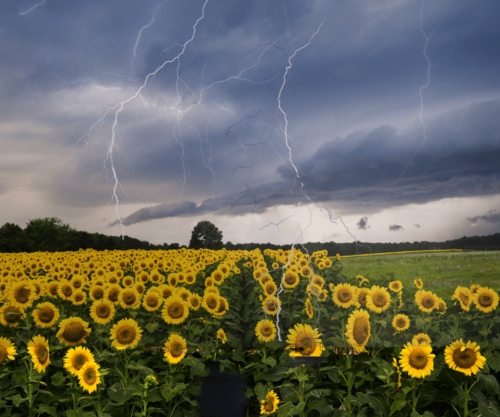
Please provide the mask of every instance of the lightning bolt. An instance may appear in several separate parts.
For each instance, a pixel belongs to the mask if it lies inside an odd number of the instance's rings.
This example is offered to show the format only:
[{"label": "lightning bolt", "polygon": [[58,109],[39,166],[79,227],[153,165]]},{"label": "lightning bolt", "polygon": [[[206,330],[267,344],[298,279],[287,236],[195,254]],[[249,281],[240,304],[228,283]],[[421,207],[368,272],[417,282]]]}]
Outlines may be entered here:
[{"label": "lightning bolt", "polygon": [[19,15],[25,15],[31,12],[32,11],[36,8],[45,4],[46,0],[44,0],[40,3],[36,4],[32,7],[24,12],[20,12]]},{"label": "lightning bolt", "polygon": [[165,3],[161,2],[155,9],[151,20],[149,24],[141,28],[137,37],[135,45],[133,51],[133,57],[131,65],[132,69],[136,58],[136,52],[141,36],[143,31],[152,25],[154,22],[155,17],[156,13],[160,7]]}]

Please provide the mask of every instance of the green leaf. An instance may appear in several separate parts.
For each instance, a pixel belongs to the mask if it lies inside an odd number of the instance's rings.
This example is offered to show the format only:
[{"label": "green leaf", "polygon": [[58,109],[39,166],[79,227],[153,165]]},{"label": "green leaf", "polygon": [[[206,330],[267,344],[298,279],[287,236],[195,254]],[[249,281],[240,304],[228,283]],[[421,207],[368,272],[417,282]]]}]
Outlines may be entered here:
[{"label": "green leaf", "polygon": [[487,359],[487,365],[496,372],[499,372],[500,370],[500,355],[493,355]]},{"label": "green leaf", "polygon": [[56,372],[51,378],[51,380],[54,386],[56,386],[56,387],[61,385],[65,382],[66,378],[63,373],[64,372]]},{"label": "green leaf", "polygon": [[270,366],[272,369],[277,363],[277,361],[272,357],[267,357],[266,359],[262,359],[262,361],[261,362],[265,364]]},{"label": "green leaf", "polygon": [[158,327],[158,323],[149,323],[144,326],[149,333],[153,333]]},{"label": "green leaf", "polygon": [[271,369],[267,372],[261,375],[262,379],[266,380],[267,381],[276,382],[282,379],[289,369],[287,366],[282,365],[278,365]]},{"label": "green leaf", "polygon": [[402,390],[404,394],[406,394],[412,390],[412,387],[411,387],[405,386],[407,387],[403,387]]},{"label": "green leaf", "polygon": [[481,417],[500,417],[500,413],[496,407],[491,402],[487,403],[483,402],[479,404],[479,408],[478,410],[481,415]]},{"label": "green leaf", "polygon": [[488,392],[488,393],[493,395],[495,394],[499,395],[500,393],[500,387],[498,382],[496,378],[492,375],[479,375],[479,379],[483,380],[484,382],[485,387]]},{"label": "green leaf", "polygon": [[320,399],[312,401],[308,404],[308,412],[312,410],[316,410],[322,415],[326,414],[328,412],[333,411],[333,407],[329,404],[327,402],[325,399]]},{"label": "green leaf", "polygon": [[407,403],[405,396],[400,396],[402,395],[398,396],[397,396],[391,406],[390,415],[391,415],[397,411],[399,411],[405,407]]},{"label": "green leaf", "polygon": [[57,417],[57,414],[56,407],[51,407],[45,404],[41,404],[37,411],[38,413],[43,414],[48,414],[54,417]]},{"label": "green leaf", "polygon": [[20,404],[28,400],[28,398],[24,398],[19,394],[17,394],[13,396],[6,399],[10,399],[16,407],[19,407]]}]

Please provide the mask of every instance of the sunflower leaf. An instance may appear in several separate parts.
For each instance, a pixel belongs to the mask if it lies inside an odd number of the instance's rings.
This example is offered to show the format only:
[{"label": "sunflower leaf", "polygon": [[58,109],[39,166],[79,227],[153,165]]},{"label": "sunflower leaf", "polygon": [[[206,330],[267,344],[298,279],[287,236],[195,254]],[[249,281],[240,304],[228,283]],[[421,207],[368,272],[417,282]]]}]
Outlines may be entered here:
[{"label": "sunflower leaf", "polygon": [[483,375],[479,374],[479,379],[480,379],[485,382],[484,383],[485,387],[488,392],[489,393],[493,395],[495,394],[499,395],[500,393],[500,387],[498,382],[494,375]]}]

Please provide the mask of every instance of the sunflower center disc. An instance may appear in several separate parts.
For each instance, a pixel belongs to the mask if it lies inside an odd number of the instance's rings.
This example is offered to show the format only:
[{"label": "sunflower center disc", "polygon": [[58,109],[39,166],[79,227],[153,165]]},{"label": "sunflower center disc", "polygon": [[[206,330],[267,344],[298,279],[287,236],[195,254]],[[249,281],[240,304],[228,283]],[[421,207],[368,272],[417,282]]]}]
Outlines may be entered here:
[{"label": "sunflower center disc", "polygon": [[118,300],[119,290],[114,289],[116,290],[111,290],[109,293],[108,298],[110,301],[115,302]]},{"label": "sunflower center disc", "polygon": [[123,296],[123,300],[126,305],[132,305],[136,302],[136,298],[134,294],[128,293],[130,294],[126,294]]},{"label": "sunflower center disc", "polygon": [[0,346],[0,365],[2,365],[7,357],[8,356],[7,351],[4,347]]},{"label": "sunflower center disc", "polygon": [[313,337],[309,334],[302,334],[298,336],[297,337],[295,344],[295,348],[304,356],[309,356],[315,351],[316,347],[316,343]]},{"label": "sunflower center disc", "polygon": [[77,280],[73,282],[73,287],[76,289],[80,288],[82,285],[81,281]]},{"label": "sunflower center disc", "polygon": [[[19,321],[21,317],[21,315],[18,309],[14,307],[9,307],[5,310],[4,315],[4,320],[9,323],[15,323]],[[11,314],[7,315],[5,314],[10,312],[13,313],[19,313],[17,314]]]},{"label": "sunflower center disc", "polygon": [[434,301],[430,298],[426,298],[425,300],[424,298],[424,303],[427,308],[431,308],[434,304]]},{"label": "sunflower center disc", "polygon": [[422,350],[417,348],[417,349],[413,351],[410,355],[409,360],[410,365],[414,368],[419,370],[425,368],[428,362],[428,359],[426,354]]},{"label": "sunflower center disc", "polygon": [[466,295],[462,293],[459,296],[459,297],[463,304],[467,306],[469,301],[469,297]]},{"label": "sunflower center disc", "polygon": [[272,329],[268,327],[264,327],[263,329],[263,333],[266,337],[267,336],[271,335],[272,331]]},{"label": "sunflower center disc", "polygon": [[73,291],[71,286],[70,285],[66,285],[62,287],[62,292],[66,297],[70,297],[72,295]]},{"label": "sunflower center disc", "polygon": [[99,288],[93,291],[93,295],[95,299],[101,299],[103,296],[103,290]]},{"label": "sunflower center disc", "polygon": [[217,303],[215,299],[211,298],[212,299],[207,300],[207,305],[212,309],[214,309],[216,307]]},{"label": "sunflower center disc", "polygon": [[273,407],[273,402],[271,400],[267,400],[264,407],[265,411],[270,412],[273,410],[274,406]]},{"label": "sunflower center disc", "polygon": [[354,340],[359,344],[357,345],[363,345],[367,340],[369,333],[369,323],[367,319],[363,317],[359,318],[357,318],[353,325],[353,336]]},{"label": "sunflower center disc", "polygon": [[136,333],[134,329],[132,327],[128,326],[124,326],[124,327],[120,329],[117,333],[116,338],[119,343],[123,345],[131,344],[135,339]]},{"label": "sunflower center disc", "polygon": [[285,282],[289,285],[291,285],[295,283],[295,277],[292,275],[290,274],[285,277]]},{"label": "sunflower center disc", "polygon": [[479,304],[483,307],[488,307],[492,305],[493,301],[494,300],[490,297],[486,295],[481,295],[478,299]]},{"label": "sunflower center disc", "polygon": [[111,311],[108,305],[102,305],[98,307],[96,311],[96,315],[101,318],[108,318],[110,314]]},{"label": "sunflower center disc", "polygon": [[82,355],[77,355],[73,360],[73,366],[76,370],[80,370],[82,366],[86,363],[87,359],[86,356]]},{"label": "sunflower center disc", "polygon": [[176,357],[177,357],[181,356],[182,352],[182,346],[178,343],[173,343],[170,347],[170,352],[171,356]]},{"label": "sunflower center disc", "polygon": [[29,289],[22,287],[17,293],[15,299],[20,303],[26,303],[29,299],[29,297],[31,292]]},{"label": "sunflower center disc", "polygon": [[46,323],[50,323],[54,317],[54,312],[51,308],[47,307],[43,307],[38,314],[38,318],[41,322]]},{"label": "sunflower center disc", "polygon": [[476,362],[476,355],[474,351],[466,347],[462,352],[459,346],[453,353],[453,360],[457,366],[463,369],[468,369],[472,367]]},{"label": "sunflower center disc", "polygon": [[398,325],[396,326],[402,328],[405,327],[406,323],[404,319],[400,318],[397,322],[396,324]]},{"label": "sunflower center disc", "polygon": [[347,291],[341,292],[343,293],[338,294],[338,297],[341,302],[346,303],[350,301],[351,299],[351,294]]},{"label": "sunflower center disc", "polygon": [[97,376],[96,372],[92,369],[90,369],[85,372],[85,381],[88,385],[92,385],[95,383]]},{"label": "sunflower center disc", "polygon": [[173,303],[168,309],[168,315],[172,318],[176,319],[182,317],[184,312],[183,306],[178,303]]},{"label": "sunflower center disc", "polygon": [[147,298],[147,305],[152,308],[156,307],[158,304],[158,299],[155,297],[151,296]]},{"label": "sunflower center disc", "polygon": [[75,299],[76,302],[79,302],[83,300],[83,295],[79,293],[80,294],[76,294]]},{"label": "sunflower center disc", "polygon": [[85,335],[85,330],[81,323],[77,322],[73,323],[71,323],[67,325],[63,333],[63,335],[64,339],[72,343],[75,343],[80,341]]},{"label": "sunflower center disc", "polygon": [[386,305],[386,298],[381,294],[380,294],[373,298],[373,300],[374,304],[378,307],[382,307]]},{"label": "sunflower center disc", "polygon": [[42,365],[46,363],[48,359],[48,353],[47,349],[43,346],[38,346],[36,350],[36,355],[39,362]]}]

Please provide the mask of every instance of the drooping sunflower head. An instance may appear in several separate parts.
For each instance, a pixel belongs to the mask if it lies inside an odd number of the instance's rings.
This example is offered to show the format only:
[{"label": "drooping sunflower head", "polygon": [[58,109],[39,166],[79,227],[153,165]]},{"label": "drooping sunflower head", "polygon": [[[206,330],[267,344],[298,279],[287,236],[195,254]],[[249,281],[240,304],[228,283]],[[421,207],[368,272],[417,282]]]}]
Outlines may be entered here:
[{"label": "drooping sunflower head", "polygon": [[85,339],[86,339],[91,332],[91,329],[87,326],[90,324],[77,317],[70,317],[59,322],[59,330],[56,336],[59,338],[60,342],[66,346],[75,346],[81,343],[86,343]]},{"label": "drooping sunflower head", "polygon": [[434,361],[435,355],[431,353],[433,349],[425,343],[409,342],[401,352],[399,363],[403,371],[407,372],[413,378],[424,378],[429,375],[434,369]]},{"label": "drooping sunflower head", "polygon": [[59,310],[52,303],[48,302],[44,302],[37,305],[35,309],[32,311],[32,315],[37,326],[41,327],[46,328],[52,327],[58,320],[60,316]]},{"label": "drooping sunflower head", "polygon": [[444,300],[439,297],[437,297],[437,309],[438,309],[440,313],[444,314],[446,312],[447,306]]},{"label": "drooping sunflower head", "polygon": [[77,376],[80,370],[86,362],[95,361],[93,355],[88,348],[78,346],[75,348],[69,349],[65,356],[64,361],[64,365],[65,369],[73,375]]},{"label": "drooping sunflower head", "polygon": [[358,308],[367,306],[367,297],[369,293],[369,289],[363,288],[360,288],[356,289],[356,302],[355,304]]},{"label": "drooping sunflower head", "polygon": [[227,340],[227,338],[225,333],[223,329],[219,329],[217,332],[217,339],[220,339],[224,345]]},{"label": "drooping sunflower head", "polygon": [[100,324],[104,325],[108,323],[113,319],[115,312],[115,308],[113,304],[106,300],[102,299],[94,302],[90,309],[90,315],[94,322]]},{"label": "drooping sunflower head", "polygon": [[324,348],[320,338],[321,334],[318,333],[317,329],[313,330],[311,326],[299,323],[294,326],[294,329],[290,329],[288,337],[286,341],[289,345],[286,349],[292,351],[289,356],[320,356]]},{"label": "drooping sunflower head", "polygon": [[378,286],[374,286],[370,289],[366,298],[367,300],[367,307],[371,310],[375,312],[380,313],[384,311],[389,307],[391,300],[390,295],[386,289]]},{"label": "drooping sunflower head", "polygon": [[436,295],[429,291],[419,290],[415,295],[415,300],[418,307],[421,311],[426,312],[431,312],[438,307],[438,300]]},{"label": "drooping sunflower head", "polygon": [[487,287],[479,287],[476,291],[472,296],[472,300],[475,304],[476,308],[484,313],[488,313],[491,312],[497,308],[499,303],[499,297],[497,292]]},{"label": "drooping sunflower head", "polygon": [[15,347],[15,346],[10,340],[6,338],[0,337],[0,367],[4,363],[6,359],[14,360],[14,357],[17,353]]},{"label": "drooping sunflower head", "polygon": [[274,340],[276,335],[276,328],[273,322],[269,320],[263,319],[257,323],[255,329],[256,335],[260,342],[269,342]]},{"label": "drooping sunflower head", "polygon": [[346,308],[346,309],[355,304],[356,300],[356,291],[355,287],[354,287],[349,284],[337,284],[333,289],[332,294],[332,298],[335,304],[340,307]]},{"label": "drooping sunflower head", "polygon": [[309,298],[307,298],[305,306],[305,311],[310,319],[313,319],[314,312],[312,304]]},{"label": "drooping sunflower head", "polygon": [[275,412],[278,408],[279,399],[277,394],[272,390],[267,393],[266,397],[261,403],[261,414],[267,414]]},{"label": "drooping sunflower head", "polygon": [[478,284],[473,284],[472,286],[471,284],[470,291],[471,295],[475,294],[477,291],[481,286]]},{"label": "drooping sunflower head", "polygon": [[415,279],[414,282],[415,286],[419,289],[422,289],[423,287],[423,283],[421,279]]},{"label": "drooping sunflower head", "polygon": [[469,289],[465,287],[462,287],[458,286],[452,296],[452,299],[457,300],[460,304],[462,309],[466,311],[469,311],[472,300],[471,294]]},{"label": "drooping sunflower head", "polygon": [[136,347],[140,340],[142,336],[142,330],[134,319],[121,319],[118,323],[114,324],[111,330],[110,335],[110,340],[112,340],[112,346],[119,350]]},{"label": "drooping sunflower head", "polygon": [[445,352],[445,360],[449,367],[465,374],[469,376],[477,374],[486,362],[486,358],[479,353],[480,347],[474,342],[469,341],[466,345],[461,339],[454,342],[449,346],[446,347]]},{"label": "drooping sunflower head", "polygon": [[40,336],[34,336],[32,340],[28,344],[28,351],[31,355],[34,367],[39,373],[43,373],[46,369],[50,362],[49,356],[50,357],[48,341],[44,337]]},{"label": "drooping sunflower head", "polygon": [[166,360],[171,364],[175,364],[181,361],[185,357],[187,345],[186,340],[179,335],[175,334],[171,334],[169,338],[165,344],[165,356]]},{"label": "drooping sunflower head", "polygon": [[189,314],[189,309],[188,304],[180,297],[176,295],[170,297],[166,300],[163,305],[162,316],[166,323],[171,324],[179,324],[185,321]]},{"label": "drooping sunflower head", "polygon": [[97,390],[97,385],[101,382],[100,378],[100,374],[99,370],[100,366],[93,361],[88,361],[83,365],[78,373],[79,383],[82,388],[86,390],[89,394]]},{"label": "drooping sunflower head", "polygon": [[403,287],[401,281],[397,280],[398,281],[394,281],[389,284],[389,289],[395,292],[399,292]]},{"label": "drooping sunflower head", "polygon": [[371,333],[371,329],[369,319],[370,317],[368,312],[364,310],[355,310],[349,317],[346,329],[347,330],[345,334],[348,339],[347,341],[351,347],[355,348],[358,352],[366,346],[370,337]]},{"label": "drooping sunflower head", "polygon": [[392,322],[392,325],[398,332],[403,331],[408,329],[410,325],[410,320],[408,316],[404,314],[399,314],[394,317],[394,318]]},{"label": "drooping sunflower head", "polygon": [[281,300],[278,301],[277,297],[273,295],[266,297],[262,302],[262,307],[264,311],[266,314],[275,315],[281,310]]}]

